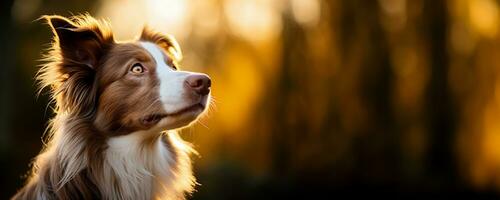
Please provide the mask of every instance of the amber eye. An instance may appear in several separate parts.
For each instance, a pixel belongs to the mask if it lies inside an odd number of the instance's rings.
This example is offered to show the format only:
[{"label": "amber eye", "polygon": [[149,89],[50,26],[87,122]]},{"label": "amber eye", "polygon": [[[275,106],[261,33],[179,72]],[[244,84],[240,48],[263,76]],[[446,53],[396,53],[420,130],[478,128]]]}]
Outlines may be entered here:
[{"label": "amber eye", "polygon": [[144,72],[144,67],[139,63],[137,63],[133,65],[130,70],[132,73],[139,74]]}]

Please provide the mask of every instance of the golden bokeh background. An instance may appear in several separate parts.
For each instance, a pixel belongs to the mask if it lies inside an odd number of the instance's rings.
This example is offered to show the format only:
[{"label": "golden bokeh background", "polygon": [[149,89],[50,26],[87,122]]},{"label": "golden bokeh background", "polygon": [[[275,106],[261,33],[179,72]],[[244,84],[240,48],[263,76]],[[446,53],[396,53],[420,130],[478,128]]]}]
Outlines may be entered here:
[{"label": "golden bokeh background", "polygon": [[84,13],[108,20],[118,40],[132,40],[146,24],[161,32],[172,34],[177,38],[184,52],[183,70],[206,72],[212,77],[214,104],[207,116],[195,125],[182,131],[182,137],[193,143],[201,155],[194,158],[196,175],[200,184],[190,199],[247,199],[303,197],[334,193],[352,193],[359,195],[382,194],[386,191],[398,194],[460,194],[478,197],[498,197],[500,193],[500,4],[498,0],[385,0],[371,1],[349,0],[73,0],[9,0],[1,2],[0,22],[1,28],[0,119],[1,199],[9,197],[22,185],[21,177],[28,169],[28,163],[40,150],[43,131],[52,114],[45,94],[36,99],[34,79],[42,50],[48,47],[51,35],[47,26],[35,19],[44,14],[70,15]]}]

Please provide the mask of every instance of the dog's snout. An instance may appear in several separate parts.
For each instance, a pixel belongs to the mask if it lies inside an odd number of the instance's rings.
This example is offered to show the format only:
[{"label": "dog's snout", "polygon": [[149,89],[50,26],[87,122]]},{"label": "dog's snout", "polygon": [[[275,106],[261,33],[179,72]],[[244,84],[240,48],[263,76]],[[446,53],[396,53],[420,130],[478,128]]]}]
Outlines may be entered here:
[{"label": "dog's snout", "polygon": [[190,89],[191,89],[197,93],[198,94],[203,95],[207,95],[210,91],[211,84],[211,80],[209,76],[202,74],[197,74],[193,75],[189,75],[186,79],[185,82],[185,86]]}]

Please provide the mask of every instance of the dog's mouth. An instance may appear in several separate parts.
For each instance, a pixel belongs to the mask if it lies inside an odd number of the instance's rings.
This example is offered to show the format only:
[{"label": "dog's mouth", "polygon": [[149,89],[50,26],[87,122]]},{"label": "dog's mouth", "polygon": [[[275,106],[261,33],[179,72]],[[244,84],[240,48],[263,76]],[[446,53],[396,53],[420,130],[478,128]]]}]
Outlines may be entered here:
[{"label": "dog's mouth", "polygon": [[144,125],[149,126],[155,124],[161,120],[162,119],[168,116],[167,114],[150,114],[152,115],[148,115],[144,117],[143,116],[142,122]]},{"label": "dog's mouth", "polygon": [[141,120],[143,124],[147,126],[151,126],[157,123],[161,120],[168,117],[177,117],[185,114],[197,112],[201,113],[205,108],[207,106],[201,103],[197,103],[177,111],[170,113],[161,113],[151,114],[146,116]]}]

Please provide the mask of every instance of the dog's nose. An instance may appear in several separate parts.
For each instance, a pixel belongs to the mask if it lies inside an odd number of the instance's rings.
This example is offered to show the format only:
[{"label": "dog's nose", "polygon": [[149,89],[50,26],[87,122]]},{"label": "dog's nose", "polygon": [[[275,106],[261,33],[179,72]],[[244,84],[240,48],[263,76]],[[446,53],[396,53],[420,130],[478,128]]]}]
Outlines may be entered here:
[{"label": "dog's nose", "polygon": [[209,77],[207,75],[203,74],[193,74],[195,75],[190,75],[186,78],[185,82],[185,86],[190,89],[194,90],[197,94],[203,95],[207,95],[210,91],[211,81]]}]

